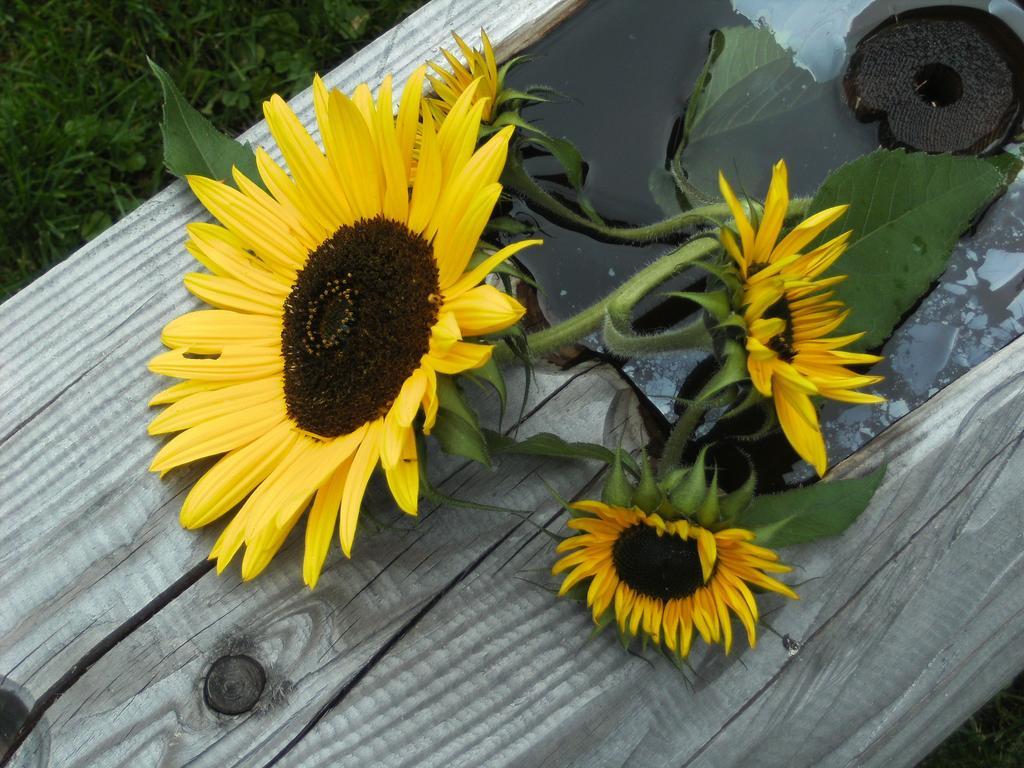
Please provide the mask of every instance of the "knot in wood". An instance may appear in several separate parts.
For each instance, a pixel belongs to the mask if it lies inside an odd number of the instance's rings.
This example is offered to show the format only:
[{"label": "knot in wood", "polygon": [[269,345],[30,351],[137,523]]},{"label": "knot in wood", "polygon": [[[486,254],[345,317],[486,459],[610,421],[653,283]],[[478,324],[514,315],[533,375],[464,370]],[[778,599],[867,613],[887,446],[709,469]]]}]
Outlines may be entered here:
[{"label": "knot in wood", "polygon": [[204,696],[207,706],[219,713],[229,715],[236,715],[244,713],[252,709],[260,698],[266,683],[266,677],[263,667],[254,659],[246,655],[227,655],[216,660],[211,666],[206,676],[204,691]]},{"label": "knot in wood", "polygon": [[879,142],[886,147],[903,147],[931,152],[977,153],[995,150],[1008,139],[1022,112],[1024,45],[999,19],[982,11],[950,10],[947,16],[937,16],[933,10],[923,15],[903,15],[880,26],[858,44],[843,82],[847,101],[861,122],[879,121]]}]

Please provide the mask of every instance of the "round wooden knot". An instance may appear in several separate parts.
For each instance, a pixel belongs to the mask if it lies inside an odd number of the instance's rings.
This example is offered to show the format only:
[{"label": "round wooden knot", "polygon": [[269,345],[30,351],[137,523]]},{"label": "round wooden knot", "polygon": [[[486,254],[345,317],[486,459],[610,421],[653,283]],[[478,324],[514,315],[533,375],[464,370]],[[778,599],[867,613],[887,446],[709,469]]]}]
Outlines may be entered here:
[{"label": "round wooden knot", "polygon": [[993,150],[1008,139],[1024,108],[1024,81],[1024,45],[1001,21],[987,13],[962,10],[947,18],[934,15],[900,16],[898,21],[888,21],[859,42],[844,80],[845,96],[860,121],[880,121],[879,140],[884,147],[906,147],[925,151],[970,154]]},{"label": "round wooden knot", "polygon": [[204,691],[204,696],[207,706],[219,713],[229,715],[236,715],[244,713],[252,709],[260,698],[266,683],[266,676],[262,666],[254,659],[246,655],[229,655],[217,659],[211,666],[206,676]]}]

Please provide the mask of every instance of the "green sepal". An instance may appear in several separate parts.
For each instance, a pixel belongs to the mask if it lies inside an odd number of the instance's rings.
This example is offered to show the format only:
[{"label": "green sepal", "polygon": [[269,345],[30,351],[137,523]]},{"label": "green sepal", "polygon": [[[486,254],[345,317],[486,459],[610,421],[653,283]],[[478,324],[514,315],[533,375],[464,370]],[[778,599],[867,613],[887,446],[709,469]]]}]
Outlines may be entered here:
[{"label": "green sepal", "polygon": [[723,496],[720,501],[720,514],[722,520],[731,525],[750,505],[753,499],[757,481],[756,471],[751,465],[749,475],[742,485],[735,490]]},{"label": "green sepal", "polygon": [[732,313],[732,305],[728,295],[723,291],[698,292],[677,291],[662,294],[661,296],[681,298],[695,303],[703,309],[713,318],[720,323],[726,320]]},{"label": "green sepal", "polygon": [[684,479],[687,473],[687,469],[683,467],[674,467],[666,472],[659,483],[661,490],[666,494],[670,494],[675,487]]},{"label": "green sepal", "polygon": [[646,451],[643,451],[642,456],[640,477],[632,502],[643,511],[649,513],[656,511],[663,501],[663,495],[658,485],[647,455]]},{"label": "green sepal", "polygon": [[493,388],[499,397],[501,418],[504,418],[507,400],[507,389],[504,377],[499,366],[492,356],[484,366],[463,372],[461,376],[479,385],[485,382]]},{"label": "green sepal", "polygon": [[747,352],[741,344],[728,338],[724,343],[722,356],[723,358],[722,365],[702,391],[704,399],[708,399],[721,392],[726,388],[747,380],[749,376],[747,365]]},{"label": "green sepal", "polygon": [[[513,235],[525,235],[534,233],[536,228],[518,220],[510,216],[495,216],[488,221],[485,232],[495,232]],[[472,268],[471,264],[466,271]]]},{"label": "green sepal", "polygon": [[519,55],[510,59],[498,68],[498,82],[503,83],[509,71],[520,64],[533,60],[535,57],[531,55]]},{"label": "green sepal", "polygon": [[463,394],[452,376],[437,373],[437,393],[439,409],[448,411],[479,427],[478,416],[471,406],[467,403]]},{"label": "green sepal", "polygon": [[479,427],[451,411],[439,410],[431,435],[436,438],[442,449],[448,454],[461,456],[489,467],[492,463],[485,438]]},{"label": "green sepal", "polygon": [[700,508],[708,492],[706,476],[705,459],[708,447],[706,446],[701,449],[693,466],[689,468],[681,482],[677,484],[670,494],[670,500],[673,507],[680,513],[686,516],[693,516]]},{"label": "green sepal", "polygon": [[887,467],[883,466],[865,477],[847,480],[826,481],[776,494],[756,497],[747,509],[736,517],[736,525],[754,532],[758,546],[777,548],[808,542],[842,533],[867,507],[884,476]]},{"label": "green sepal", "polygon": [[492,464],[486,438],[480,428],[478,417],[475,412],[466,402],[456,383],[450,376],[439,374],[437,378],[437,392],[439,409],[436,422],[431,432],[446,453],[461,456],[488,466]]},{"label": "green sepal", "polygon": [[499,110],[505,104],[512,101],[521,101],[525,104],[532,103],[542,103],[550,101],[548,97],[538,93],[534,93],[529,90],[503,89],[497,95],[495,102],[495,109]]},{"label": "green sepal", "polygon": [[713,477],[704,499],[696,515],[698,523],[705,528],[710,528],[717,523],[720,517],[719,489],[718,488],[718,469],[716,467],[713,473]]},{"label": "green sepal", "polygon": [[253,149],[217,130],[212,123],[189,104],[174,83],[169,74],[153,61],[147,58],[150,67],[160,83],[164,99],[161,129],[164,146],[164,164],[171,173],[181,178],[191,174],[219,180],[234,185],[231,170],[233,166],[249,179],[265,189],[257,168]]},{"label": "green sepal", "polygon": [[614,459],[602,490],[601,499],[605,504],[620,507],[628,508],[632,506],[634,494],[634,490],[627,477],[623,468],[622,457],[622,449],[615,451]]}]

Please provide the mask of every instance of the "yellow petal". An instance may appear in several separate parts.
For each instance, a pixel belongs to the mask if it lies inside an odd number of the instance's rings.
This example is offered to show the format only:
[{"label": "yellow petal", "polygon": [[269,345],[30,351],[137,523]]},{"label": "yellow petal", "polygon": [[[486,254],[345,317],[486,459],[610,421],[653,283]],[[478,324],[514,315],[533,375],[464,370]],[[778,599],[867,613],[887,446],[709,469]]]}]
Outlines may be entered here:
[{"label": "yellow petal", "polygon": [[342,493],[350,463],[347,459],[333,472],[328,480],[318,490],[307,520],[303,566],[303,580],[311,590],[316,586],[329,550],[330,543],[339,514]]},{"label": "yellow petal", "polygon": [[266,378],[283,371],[283,358],[277,350],[269,350],[265,348],[226,347],[218,358],[195,358],[185,357],[187,350],[179,348],[160,354],[151,360],[148,367],[151,372],[177,378],[211,381],[238,382]]},{"label": "yellow petal", "polygon": [[423,92],[423,82],[426,70],[426,66],[421,66],[410,75],[403,89],[396,124],[396,131],[407,175],[410,179],[413,166],[413,153],[422,106]]},{"label": "yellow petal", "polygon": [[506,246],[485,259],[471,270],[463,274],[458,281],[445,290],[443,294],[445,299],[455,298],[481,283],[487,275],[491,273],[495,268],[506,261],[520,251],[528,247],[542,244],[543,240],[524,240]]},{"label": "yellow petal", "polygon": [[284,156],[299,189],[303,191],[316,219],[327,224],[327,229],[332,232],[342,225],[351,224],[353,219],[345,197],[327,159],[281,97],[274,94],[264,105],[264,112],[268,125]]},{"label": "yellow petal", "polygon": [[229,452],[198,480],[187,495],[180,512],[180,521],[183,527],[191,529],[204,526],[220,517],[241,501],[258,485],[267,478],[274,468],[293,446],[298,436],[290,423],[284,422],[247,445]]},{"label": "yellow petal", "polygon": [[439,268],[439,284],[442,289],[450,287],[461,277],[479,241],[484,228],[502,191],[502,186],[496,182],[481,188],[472,199],[461,218],[449,217],[444,218],[434,240],[434,254]]},{"label": "yellow petal", "polygon": [[385,474],[389,488],[399,508],[411,515],[416,515],[418,510],[419,466],[414,432],[411,428],[402,429],[402,442],[398,461],[389,466],[385,466]]},{"label": "yellow petal", "polygon": [[257,405],[242,413],[231,413],[212,419],[180,433],[161,448],[150,465],[150,471],[162,472],[198,459],[223,453],[250,443],[285,421],[287,417],[283,401]]},{"label": "yellow petal", "polygon": [[776,246],[771,255],[770,261],[798,252],[817,237],[848,210],[849,205],[840,205],[817,212],[795,226]]},{"label": "yellow petal", "polygon": [[278,317],[282,314],[284,297],[280,295],[271,295],[250,287],[232,278],[200,273],[187,273],[183,280],[185,287],[194,295],[214,307],[246,313],[266,315]]},{"label": "yellow petal", "polygon": [[422,139],[411,199],[408,226],[412,232],[421,233],[425,230],[434,216],[441,190],[442,180],[442,162],[439,144],[429,113],[424,110],[424,120],[422,126]]},{"label": "yellow petal", "polygon": [[344,94],[336,90],[329,93],[329,128],[332,138],[329,151],[329,158],[336,171],[339,182],[356,218],[371,219],[381,213],[384,182],[373,137],[365,119],[356,105]]},{"label": "yellow petal", "polygon": [[486,364],[491,357],[493,350],[492,345],[473,344],[459,341],[453,344],[451,348],[442,354],[429,353],[425,357],[425,361],[437,372],[451,375],[478,368]]},{"label": "yellow petal", "polygon": [[266,315],[255,315],[227,310],[199,310],[182,315],[169,322],[162,331],[161,341],[170,348],[187,347],[195,354],[218,354],[225,346],[274,347],[280,343],[282,324],[279,318]]},{"label": "yellow petal", "polygon": [[819,476],[823,476],[827,468],[827,457],[825,445],[821,433],[816,410],[807,395],[788,386],[775,386],[774,401],[780,424],[787,439],[799,456],[813,466]]},{"label": "yellow petal", "polygon": [[153,435],[179,431],[193,427],[215,418],[233,413],[243,413],[256,406],[278,399],[283,399],[282,381],[279,376],[226,386],[210,391],[198,392],[181,399],[159,414],[149,425],[148,432]]},{"label": "yellow petal", "polygon": [[245,195],[224,183],[189,174],[186,178],[193,192],[203,205],[226,227],[243,240],[246,246],[267,262],[278,262],[293,268],[304,263],[307,250],[283,220],[266,208],[257,204]]},{"label": "yellow petal", "polygon": [[339,537],[344,554],[350,557],[358,520],[359,513],[366,487],[373,470],[378,462],[382,429],[382,421],[378,420],[369,424],[365,435],[353,459],[344,487],[340,511]]},{"label": "yellow petal", "polygon": [[742,206],[721,171],[719,177],[719,186],[721,193],[732,213],[741,242],[744,261],[749,265],[753,261],[755,234],[752,226]]},{"label": "yellow petal", "polygon": [[764,213],[756,234],[753,261],[764,264],[768,263],[772,254],[789,206],[788,177],[785,161],[781,160],[773,168],[773,172],[765,204]]},{"label": "yellow petal", "polygon": [[464,293],[457,298],[445,302],[445,310],[453,313],[464,336],[478,336],[500,331],[516,323],[525,313],[525,309],[516,299],[485,283]]}]

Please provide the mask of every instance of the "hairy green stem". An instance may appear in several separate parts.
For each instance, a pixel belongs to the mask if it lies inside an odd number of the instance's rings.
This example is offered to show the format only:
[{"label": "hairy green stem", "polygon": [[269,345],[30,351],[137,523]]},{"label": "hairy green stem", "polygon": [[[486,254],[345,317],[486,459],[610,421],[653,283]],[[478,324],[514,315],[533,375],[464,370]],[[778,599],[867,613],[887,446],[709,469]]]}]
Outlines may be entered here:
[{"label": "hairy green stem", "polygon": [[517,157],[509,156],[502,180],[507,189],[527,201],[531,208],[556,222],[585,233],[599,241],[635,245],[662,242],[677,242],[685,238],[688,231],[699,225],[718,225],[731,219],[731,213],[725,202],[695,208],[653,224],[631,227],[620,227],[599,224],[569,208],[541,187],[525,170]]},{"label": "hairy green stem", "polygon": [[[565,321],[527,336],[531,357],[541,357],[578,340],[601,326],[610,305],[620,300],[635,303],[653,287],[664,282],[680,272],[688,265],[715,252],[720,246],[717,240],[709,237],[703,237],[691,241],[672,251],[640,271],[604,298]],[[500,360],[511,356],[500,347],[496,351]]]},{"label": "hairy green stem", "polygon": [[706,409],[703,403],[703,397],[707,395],[703,389],[694,401],[689,404],[673,426],[665,443],[659,463],[659,470],[662,474],[680,465],[685,448],[699,423]]}]

